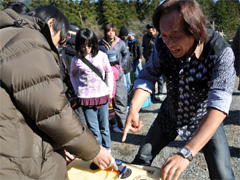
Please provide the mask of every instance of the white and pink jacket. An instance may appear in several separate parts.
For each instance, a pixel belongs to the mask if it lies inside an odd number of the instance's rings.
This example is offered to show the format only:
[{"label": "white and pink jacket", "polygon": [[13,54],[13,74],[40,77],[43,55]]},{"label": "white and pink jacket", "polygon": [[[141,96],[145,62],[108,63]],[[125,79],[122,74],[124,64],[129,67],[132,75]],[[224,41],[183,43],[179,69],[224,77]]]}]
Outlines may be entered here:
[{"label": "white and pink jacket", "polygon": [[90,54],[84,57],[91,62],[101,73],[105,82],[80,59],[76,57],[73,58],[71,64],[71,71],[70,76],[73,87],[76,93],[80,100],[80,104],[83,106],[96,106],[104,104],[108,101],[110,93],[111,95],[113,91],[113,72],[108,59],[107,55],[101,51],[99,51],[97,55],[93,58]]}]

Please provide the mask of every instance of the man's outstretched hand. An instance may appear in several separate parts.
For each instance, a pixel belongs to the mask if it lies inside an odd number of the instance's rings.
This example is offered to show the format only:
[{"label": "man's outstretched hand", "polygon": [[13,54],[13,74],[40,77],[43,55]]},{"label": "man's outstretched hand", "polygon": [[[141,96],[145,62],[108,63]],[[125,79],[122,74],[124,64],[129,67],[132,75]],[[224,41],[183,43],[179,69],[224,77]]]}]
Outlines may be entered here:
[{"label": "man's outstretched hand", "polygon": [[123,133],[122,142],[124,142],[126,140],[127,134],[129,131],[129,130],[134,133],[138,132],[139,131],[140,131],[143,126],[142,121],[139,121],[139,116],[138,112],[130,109],[129,112],[126,123],[125,124],[124,132]]}]

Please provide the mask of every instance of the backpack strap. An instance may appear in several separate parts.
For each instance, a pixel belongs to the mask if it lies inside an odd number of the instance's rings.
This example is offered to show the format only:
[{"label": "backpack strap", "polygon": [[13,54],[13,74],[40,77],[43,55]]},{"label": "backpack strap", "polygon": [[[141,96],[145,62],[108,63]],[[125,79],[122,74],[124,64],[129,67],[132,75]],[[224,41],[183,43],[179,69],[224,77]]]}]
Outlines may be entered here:
[{"label": "backpack strap", "polygon": [[81,59],[82,61],[83,62],[93,71],[105,82],[102,75],[98,69],[84,57]]}]

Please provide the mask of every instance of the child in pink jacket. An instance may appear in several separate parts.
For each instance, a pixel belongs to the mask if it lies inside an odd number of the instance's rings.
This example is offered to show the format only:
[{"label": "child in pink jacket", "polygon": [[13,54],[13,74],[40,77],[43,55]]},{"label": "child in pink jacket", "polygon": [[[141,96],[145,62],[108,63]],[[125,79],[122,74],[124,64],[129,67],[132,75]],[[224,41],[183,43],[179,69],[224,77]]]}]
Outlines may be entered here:
[{"label": "child in pink jacket", "polygon": [[108,50],[107,49],[106,53],[108,56],[109,61],[112,68],[114,77],[113,85],[113,89],[112,98],[113,96],[112,102],[115,113],[116,120],[113,125],[113,131],[116,132],[122,132],[123,128],[124,128],[127,116],[127,94],[123,79],[123,72],[122,68],[119,64],[118,55],[116,51],[112,49]]}]

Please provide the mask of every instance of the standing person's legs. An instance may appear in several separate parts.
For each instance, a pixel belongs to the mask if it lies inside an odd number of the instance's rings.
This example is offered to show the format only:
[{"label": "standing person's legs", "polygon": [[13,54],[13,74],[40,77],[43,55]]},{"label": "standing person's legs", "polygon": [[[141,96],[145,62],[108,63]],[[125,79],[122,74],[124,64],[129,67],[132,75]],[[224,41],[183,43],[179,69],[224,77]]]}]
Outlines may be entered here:
[{"label": "standing person's legs", "polygon": [[127,116],[127,94],[124,88],[123,90],[120,86],[117,86],[115,97],[115,101],[113,105],[114,105],[115,116],[118,124],[118,127],[122,129],[124,128]]},{"label": "standing person's legs", "polygon": [[163,92],[164,85],[164,81],[162,76],[160,76],[158,82],[158,94],[162,94]]},{"label": "standing person's legs", "polygon": [[129,92],[131,87],[131,82],[130,73],[129,71],[126,75],[127,85],[127,92]]},{"label": "standing person's legs", "polygon": [[156,156],[164,147],[168,145],[171,141],[166,138],[162,133],[157,119],[156,118],[149,130],[147,135],[142,142],[139,150],[138,153],[132,163],[135,164],[146,165],[150,166],[152,162]]},{"label": "standing person's legs", "polygon": [[134,60],[132,64],[132,68],[134,73],[135,79],[138,75],[138,71],[137,66],[138,65],[136,60]]},{"label": "standing person's legs", "polygon": [[136,77],[138,76],[140,72],[143,68],[142,66],[142,62],[140,62],[138,61],[137,65],[137,69],[138,73]]},{"label": "standing person's legs", "polygon": [[131,85],[130,72],[125,74],[124,73],[123,78],[125,86],[127,92],[129,92]]},{"label": "standing person's legs", "polygon": [[126,90],[127,92],[127,76],[126,78],[127,74],[127,73],[123,75],[123,79]]},{"label": "standing person's legs", "polygon": [[102,139],[102,143],[103,147],[105,147],[107,149],[111,149],[111,140],[110,136],[109,121],[108,119],[109,115],[108,107],[108,103],[104,104],[106,105],[101,106],[98,110],[99,127]]},{"label": "standing person's legs", "polygon": [[157,92],[158,95],[156,99],[161,100],[159,101],[163,100],[164,96],[163,94],[164,82],[163,76],[160,76],[158,82],[157,81],[158,85],[158,94]]},{"label": "standing person's legs", "polygon": [[222,179],[226,180],[235,179],[233,171],[230,164],[230,153],[228,143],[223,126],[223,124],[221,124],[213,136],[206,145],[202,148],[208,167],[209,171],[210,179]]},{"label": "standing person's legs", "polygon": [[83,106],[82,109],[84,113],[86,120],[88,128],[91,130],[95,137],[99,145],[102,145],[102,136],[100,132],[98,118],[98,110],[95,110],[95,108],[90,108]]}]

